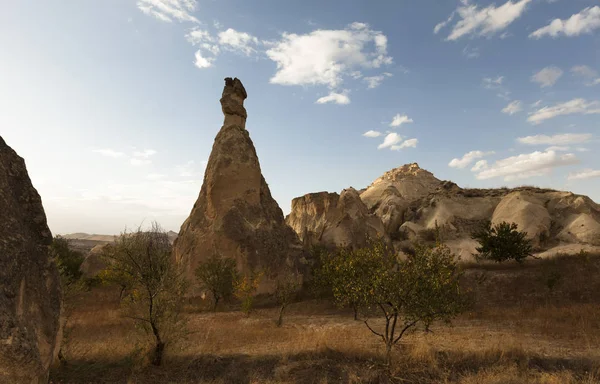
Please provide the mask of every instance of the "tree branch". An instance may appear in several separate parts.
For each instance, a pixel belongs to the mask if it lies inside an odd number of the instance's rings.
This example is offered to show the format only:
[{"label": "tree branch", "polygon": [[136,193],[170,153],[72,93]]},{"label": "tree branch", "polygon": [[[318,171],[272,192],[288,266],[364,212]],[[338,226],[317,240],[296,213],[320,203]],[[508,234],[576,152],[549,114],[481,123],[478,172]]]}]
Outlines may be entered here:
[{"label": "tree branch", "polygon": [[385,342],[385,337],[381,334],[373,330],[368,323],[368,322],[366,319],[364,322],[365,324],[372,333],[378,336],[380,336]]}]

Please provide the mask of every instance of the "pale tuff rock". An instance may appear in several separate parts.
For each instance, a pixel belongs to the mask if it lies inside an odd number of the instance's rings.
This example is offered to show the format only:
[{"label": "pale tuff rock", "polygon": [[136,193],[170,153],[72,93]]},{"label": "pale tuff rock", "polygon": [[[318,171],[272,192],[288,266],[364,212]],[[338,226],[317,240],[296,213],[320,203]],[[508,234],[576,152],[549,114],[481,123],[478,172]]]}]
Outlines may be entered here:
[{"label": "pale tuff rock", "polygon": [[247,114],[243,104],[247,94],[240,80],[227,78],[221,100],[222,110],[225,116],[224,124],[215,139],[206,169],[200,194],[189,216],[183,224],[174,245],[174,254],[176,261],[182,264],[190,281],[195,282],[194,272],[199,263],[214,255],[235,259],[239,270],[243,273],[260,270],[267,272],[259,291],[267,291],[272,289],[272,280],[280,270],[287,268],[297,268],[301,253],[301,246],[294,231],[285,224],[283,214],[276,201],[272,198],[269,188],[262,175],[258,158],[253,143],[245,126]]},{"label": "pale tuff rock", "polygon": [[45,214],[40,196],[32,185],[23,159],[16,154],[0,136],[0,383],[47,383],[50,366],[58,352],[61,338],[61,302],[60,279],[56,266],[49,254],[49,246],[52,241],[52,235],[47,225]]},{"label": "pale tuff rock", "polygon": [[344,189],[341,194],[324,192],[309,194],[292,200],[292,210],[286,221],[299,235],[305,246],[321,245],[328,247],[357,247],[364,246],[369,238],[373,239],[382,238],[387,239],[382,222],[376,215],[371,214],[361,199],[357,191],[352,188]]},{"label": "pale tuff rock", "polygon": [[489,189],[464,189],[452,182],[439,180],[431,173],[412,163],[387,171],[359,194],[367,210],[358,210],[359,214],[348,215],[353,219],[340,220],[343,212],[336,200],[337,194],[309,194],[292,201],[292,211],[286,220],[307,244],[340,245],[360,245],[365,235],[381,234],[372,217],[380,218],[384,238],[389,236],[397,250],[407,249],[412,241],[419,240],[437,226],[443,241],[463,260],[470,260],[478,244],[471,238],[471,234],[487,221],[497,224],[503,221],[517,224],[519,230],[527,232],[537,250],[547,250],[554,247],[565,249],[565,243],[600,245],[600,207],[589,198],[571,193],[532,187]]}]

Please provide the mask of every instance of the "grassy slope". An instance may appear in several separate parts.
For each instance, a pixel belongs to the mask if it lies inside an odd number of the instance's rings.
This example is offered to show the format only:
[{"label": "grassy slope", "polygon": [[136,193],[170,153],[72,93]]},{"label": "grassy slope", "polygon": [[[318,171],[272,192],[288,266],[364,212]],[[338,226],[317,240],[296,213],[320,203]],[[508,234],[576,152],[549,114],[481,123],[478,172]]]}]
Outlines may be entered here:
[{"label": "grassy slope", "polygon": [[[144,360],[146,344],[130,322],[119,316],[116,290],[98,288],[79,297],[71,322],[73,329],[69,336],[67,362],[52,371],[52,383],[388,383],[515,383],[600,383],[600,257],[573,257],[529,262],[525,266],[507,265],[468,266],[464,286],[473,291],[476,303],[473,309],[456,320],[451,327],[438,323],[432,327],[433,333],[410,334],[395,352],[393,369],[387,371],[382,362],[383,344],[360,322],[353,321],[351,313],[333,308],[329,303],[309,300],[291,305],[282,328],[275,327],[277,308],[260,308],[248,318],[234,310],[215,313],[201,312],[197,304],[188,306],[189,334],[185,339],[168,349],[164,367],[149,367]],[[550,280],[557,280],[551,291]]]}]

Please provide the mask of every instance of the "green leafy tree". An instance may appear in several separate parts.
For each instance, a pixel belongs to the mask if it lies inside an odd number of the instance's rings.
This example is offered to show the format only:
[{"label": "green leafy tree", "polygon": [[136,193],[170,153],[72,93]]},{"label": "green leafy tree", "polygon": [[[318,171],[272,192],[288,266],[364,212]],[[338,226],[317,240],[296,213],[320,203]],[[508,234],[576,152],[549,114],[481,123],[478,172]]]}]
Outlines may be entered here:
[{"label": "green leafy tree", "polygon": [[288,305],[293,302],[301,286],[297,276],[291,273],[287,273],[280,277],[277,281],[276,290],[275,288],[274,296],[279,306],[279,314],[277,322],[278,327],[283,324],[283,318],[284,312]]},{"label": "green leafy tree", "polygon": [[106,272],[102,275],[108,278],[110,282],[117,282],[122,286],[129,287],[121,299],[121,306],[124,316],[133,319],[137,325],[153,338],[154,344],[152,363],[159,366],[162,362],[164,350],[168,342],[172,342],[180,335],[183,328],[183,320],[181,315],[184,295],[187,287],[180,269],[173,261],[171,255],[171,245],[167,234],[157,223],[153,223],[150,230],[144,232],[140,227],[136,232],[122,234],[117,240],[115,244],[104,253],[108,266]]},{"label": "green leafy tree", "polygon": [[195,272],[202,289],[210,291],[213,297],[213,311],[216,311],[218,303],[221,299],[228,300],[233,295],[235,284],[239,277],[237,272],[235,259],[227,258],[221,258],[215,255],[199,265]]},{"label": "green leafy tree", "polygon": [[339,307],[351,307],[354,312],[354,319],[358,320],[358,313],[360,309],[369,306],[371,297],[372,280],[383,268],[391,267],[388,262],[393,260],[393,251],[382,241],[370,241],[367,247],[357,249],[343,248],[330,255],[323,264],[323,276],[329,280],[334,300]]},{"label": "green leafy tree", "polygon": [[446,246],[439,244],[434,247],[417,245],[415,255],[399,261],[389,252],[382,252],[380,247],[371,247],[363,251],[377,267],[370,268],[363,278],[365,284],[363,290],[365,303],[379,312],[385,320],[385,327],[377,331],[365,320],[365,324],[371,332],[381,338],[386,348],[386,362],[391,365],[391,350],[409,331],[421,324],[427,329],[434,321],[441,320],[448,322],[465,308],[466,301],[459,287],[460,272],[453,254]]},{"label": "green leafy tree", "polygon": [[71,249],[69,240],[60,236],[55,236],[50,247],[50,253],[57,265],[60,275],[63,280],[63,284],[70,284],[80,279],[82,275],[80,268],[85,258],[82,253]]},{"label": "green leafy tree", "polygon": [[472,238],[479,242],[480,247],[476,248],[478,254],[475,255],[477,260],[488,260],[500,263],[509,260],[514,260],[520,263],[527,257],[532,256],[533,248],[531,242],[527,237],[527,233],[523,231],[519,231],[517,224],[504,222],[492,226],[491,222],[487,221],[481,228],[472,234]]}]

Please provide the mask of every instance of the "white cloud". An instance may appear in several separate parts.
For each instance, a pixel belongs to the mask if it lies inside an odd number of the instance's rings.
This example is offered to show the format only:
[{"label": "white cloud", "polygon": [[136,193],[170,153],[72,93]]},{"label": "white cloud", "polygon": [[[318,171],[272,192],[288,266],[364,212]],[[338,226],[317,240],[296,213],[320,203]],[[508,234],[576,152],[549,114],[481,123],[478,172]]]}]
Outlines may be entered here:
[{"label": "white cloud", "polygon": [[145,14],[153,16],[161,21],[170,22],[174,19],[180,22],[185,21],[199,23],[198,19],[190,14],[195,11],[197,4],[196,0],[137,0],[137,7]]},{"label": "white cloud", "polygon": [[160,180],[165,178],[167,176],[163,174],[161,174],[151,173],[146,176],[146,179],[151,180]]},{"label": "white cloud", "polygon": [[231,28],[224,31],[218,33],[218,40],[221,45],[228,50],[236,52],[240,52],[247,56],[249,56],[256,52],[255,46],[259,45],[259,40],[255,37],[247,33],[237,31]]},{"label": "white cloud", "polygon": [[521,111],[522,111],[522,106],[521,101],[517,100],[515,100],[507,105],[502,111],[503,113],[511,115],[511,116]]},{"label": "white cloud", "polygon": [[553,151],[562,152],[569,151],[571,148],[568,146],[552,146],[545,149],[546,153],[548,151]]},{"label": "white cloud", "polygon": [[474,59],[479,57],[480,55],[479,49],[480,48],[476,47],[471,48],[468,44],[463,50],[462,52],[464,56],[468,59]]},{"label": "white cloud", "polygon": [[413,123],[414,121],[406,115],[404,115],[396,114],[393,118],[392,122],[388,125],[391,127],[398,127],[406,123]]},{"label": "white cloud", "polygon": [[414,138],[410,139],[408,139],[403,142],[399,145],[393,145],[391,146],[391,150],[400,150],[404,148],[416,148],[418,143],[418,139]]},{"label": "white cloud", "polygon": [[138,166],[147,165],[152,163],[152,161],[148,159],[142,158],[131,158],[130,161],[131,165]]},{"label": "white cloud", "polygon": [[402,140],[402,137],[396,133],[392,132],[394,133],[389,133],[384,139],[383,143],[378,146],[378,149],[382,149],[398,145]]},{"label": "white cloud", "polygon": [[199,68],[201,69],[211,67],[215,59],[214,58],[206,57],[202,56],[202,53],[199,49],[195,54],[195,58],[194,65]]},{"label": "white cloud", "polygon": [[584,65],[578,65],[572,67],[571,72],[575,75],[583,78],[587,80],[586,85],[591,86],[600,84],[600,77],[598,77],[598,72],[588,66]]},{"label": "white cloud", "polygon": [[208,31],[199,29],[198,27],[193,27],[195,28],[190,29],[188,33],[185,36],[186,40],[193,45],[198,45],[204,42],[213,42],[214,38],[210,34]]},{"label": "white cloud", "polygon": [[483,78],[482,83],[483,83],[483,87],[487,89],[496,89],[500,87],[503,83],[504,79],[504,76],[499,76],[495,78]]},{"label": "white cloud", "polygon": [[530,178],[531,177],[545,175],[551,172],[552,168],[570,165],[578,163],[578,159],[572,154],[559,155],[554,151],[549,151],[543,152],[537,151],[532,153],[519,155],[510,157],[497,161],[486,169],[480,171],[476,176],[477,179],[482,180],[499,177],[503,177],[505,181]]},{"label": "white cloud", "polygon": [[125,154],[121,152],[116,151],[111,149],[97,149],[92,151],[95,153],[96,153],[100,154],[104,156],[110,157],[117,158],[123,157]]},{"label": "white cloud", "polygon": [[494,153],[493,151],[487,152],[480,151],[476,149],[475,151],[471,151],[465,154],[464,154],[462,158],[455,158],[450,161],[448,165],[451,167],[456,168],[463,169],[469,165],[475,160]]},{"label": "white cloud", "polygon": [[347,94],[347,90],[341,93],[332,92],[328,95],[320,98],[315,102],[319,104],[332,103],[343,105],[349,104],[350,103],[350,99]]},{"label": "white cloud", "polygon": [[133,157],[140,158],[148,158],[156,154],[158,152],[152,149],[146,149],[142,151],[137,151],[133,153]]},{"label": "white cloud", "polygon": [[386,77],[390,77],[393,75],[390,73],[386,72],[380,75],[368,77],[364,77],[363,80],[368,83],[368,88],[371,89],[378,87],[383,81]]},{"label": "white cloud", "polygon": [[477,172],[488,168],[488,164],[487,160],[480,160],[475,163],[475,164],[471,169],[472,172]]},{"label": "white cloud", "polygon": [[542,100],[539,100],[531,104],[532,109],[533,108],[535,108],[539,107],[540,104],[541,106]]},{"label": "white cloud", "polygon": [[544,107],[532,112],[528,118],[528,121],[533,124],[538,124],[546,120],[554,118],[561,115],[578,114],[600,114],[600,101],[595,101],[587,102],[583,97],[566,102],[557,104],[552,107]]},{"label": "white cloud", "polygon": [[581,152],[586,152],[591,151],[587,148],[582,147],[578,147],[577,146],[576,151]]},{"label": "white cloud", "polygon": [[453,19],[455,15],[455,12],[452,12],[450,16],[446,20],[439,23],[434,27],[434,34],[438,34],[440,30],[446,27]]},{"label": "white cloud", "polygon": [[563,20],[556,18],[550,24],[535,31],[529,35],[529,37],[538,39],[545,36],[550,36],[555,38],[561,35],[569,37],[592,33],[596,29],[600,28],[600,6],[584,8],[581,12],[574,14],[568,19]]},{"label": "white cloud", "polygon": [[586,169],[585,170],[575,173],[569,174],[568,179],[569,180],[579,180],[593,178],[600,177],[600,170]]},{"label": "white cloud", "polygon": [[523,137],[518,138],[517,140],[520,144],[531,145],[560,145],[582,143],[588,142],[592,138],[592,134],[558,134],[551,136],[543,135],[539,135]]},{"label": "white cloud", "polygon": [[368,25],[361,23],[354,23],[342,30],[316,30],[304,35],[284,33],[280,41],[276,42],[266,53],[269,58],[277,64],[277,70],[274,76],[270,79],[270,83],[285,85],[326,85],[331,88],[335,88],[341,85],[344,77],[363,68],[378,68],[385,64],[392,64],[392,58],[387,55],[387,37],[380,32],[371,30]]},{"label": "white cloud", "polygon": [[382,133],[377,131],[371,130],[369,130],[363,134],[363,136],[371,138],[375,138],[381,136],[382,134]]},{"label": "white cloud", "polygon": [[471,5],[468,0],[461,0],[461,4],[447,20],[436,25],[433,33],[437,33],[452,21],[454,13],[458,15],[459,21],[455,24],[446,40],[454,41],[468,35],[475,36],[491,36],[505,29],[525,12],[527,5],[533,0],[508,1],[502,5],[498,6],[494,4],[481,8],[476,5]]},{"label": "white cloud", "polygon": [[544,68],[532,76],[531,81],[539,84],[542,88],[547,87],[553,86],[563,74],[563,71],[557,67],[552,66]]}]

